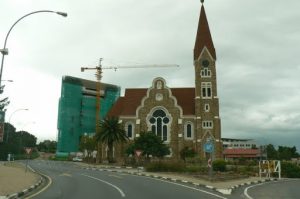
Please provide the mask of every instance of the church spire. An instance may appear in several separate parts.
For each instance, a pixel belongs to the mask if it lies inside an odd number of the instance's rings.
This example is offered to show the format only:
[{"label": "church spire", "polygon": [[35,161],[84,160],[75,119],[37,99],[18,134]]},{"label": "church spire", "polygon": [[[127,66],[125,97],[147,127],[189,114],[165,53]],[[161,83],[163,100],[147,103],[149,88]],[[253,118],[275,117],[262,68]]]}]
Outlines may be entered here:
[{"label": "church spire", "polygon": [[206,47],[213,58],[216,59],[216,55],[215,50],[211,36],[210,31],[205,12],[204,5],[203,7],[204,0],[201,0],[202,5],[201,6],[200,18],[199,19],[197,34],[195,43],[194,52],[194,60],[197,60],[199,57],[204,47]]}]

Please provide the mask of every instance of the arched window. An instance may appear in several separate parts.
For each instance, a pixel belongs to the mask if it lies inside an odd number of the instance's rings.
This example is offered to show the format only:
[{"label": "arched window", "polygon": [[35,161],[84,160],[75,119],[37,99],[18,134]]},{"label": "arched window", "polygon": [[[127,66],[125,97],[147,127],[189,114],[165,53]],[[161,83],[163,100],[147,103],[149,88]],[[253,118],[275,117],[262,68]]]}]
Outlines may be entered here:
[{"label": "arched window", "polygon": [[167,116],[165,112],[163,110],[159,109],[157,110],[155,110],[149,120],[151,126],[151,130],[153,134],[154,133],[164,141],[167,141],[168,139],[168,127],[170,120]]},{"label": "arched window", "polygon": [[193,139],[194,137],[193,124],[191,122],[187,122],[184,127],[184,132],[185,130],[184,136],[185,134],[185,139]]},{"label": "arched window", "polygon": [[127,123],[125,126],[125,128],[126,134],[129,139],[133,139],[134,137],[134,127],[132,123]]}]

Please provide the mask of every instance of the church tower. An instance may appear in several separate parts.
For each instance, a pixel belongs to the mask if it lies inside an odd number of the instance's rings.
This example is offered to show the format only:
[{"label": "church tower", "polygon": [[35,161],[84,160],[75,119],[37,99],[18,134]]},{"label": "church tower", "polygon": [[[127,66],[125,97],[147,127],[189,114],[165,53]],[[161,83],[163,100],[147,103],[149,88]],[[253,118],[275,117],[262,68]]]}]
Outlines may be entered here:
[{"label": "church tower", "polygon": [[207,19],[205,11],[203,4],[204,0],[201,0],[202,4],[200,14],[196,39],[194,49],[194,56],[195,78],[195,97],[196,135],[197,150],[201,155],[201,157],[209,158],[210,154],[205,152],[204,147],[207,143],[212,143],[213,147],[213,151],[212,154],[213,158],[222,158],[221,126],[221,123],[219,115],[219,101],[217,93],[216,63],[216,54]]}]

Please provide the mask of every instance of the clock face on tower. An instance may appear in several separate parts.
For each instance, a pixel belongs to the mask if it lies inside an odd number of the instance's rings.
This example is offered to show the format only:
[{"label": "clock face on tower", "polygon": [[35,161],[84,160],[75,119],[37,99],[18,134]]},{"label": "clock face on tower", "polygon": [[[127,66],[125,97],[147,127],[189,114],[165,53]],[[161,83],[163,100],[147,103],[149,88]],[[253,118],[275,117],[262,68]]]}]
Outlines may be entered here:
[{"label": "clock face on tower", "polygon": [[202,66],[204,67],[208,67],[209,65],[209,61],[205,59],[205,60],[202,61]]}]

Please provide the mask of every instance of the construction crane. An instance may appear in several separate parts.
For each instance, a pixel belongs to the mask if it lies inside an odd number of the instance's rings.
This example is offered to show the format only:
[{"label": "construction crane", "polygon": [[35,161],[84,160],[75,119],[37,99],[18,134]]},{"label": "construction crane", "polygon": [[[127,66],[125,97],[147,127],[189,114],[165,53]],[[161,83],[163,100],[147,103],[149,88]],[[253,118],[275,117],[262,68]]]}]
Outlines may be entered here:
[{"label": "construction crane", "polygon": [[160,64],[142,65],[138,65],[132,66],[134,65],[116,66],[112,66],[102,67],[102,64],[103,58],[100,58],[99,63],[99,65],[95,67],[81,67],[81,72],[83,72],[86,70],[96,70],[96,72],[95,74],[97,82],[96,83],[96,114],[95,127],[96,133],[99,132],[100,112],[100,103],[101,105],[100,98],[101,83],[102,75],[102,70],[105,69],[111,69],[116,71],[118,69],[130,69],[145,68],[149,68],[168,67],[179,67],[179,65],[173,64]]}]

